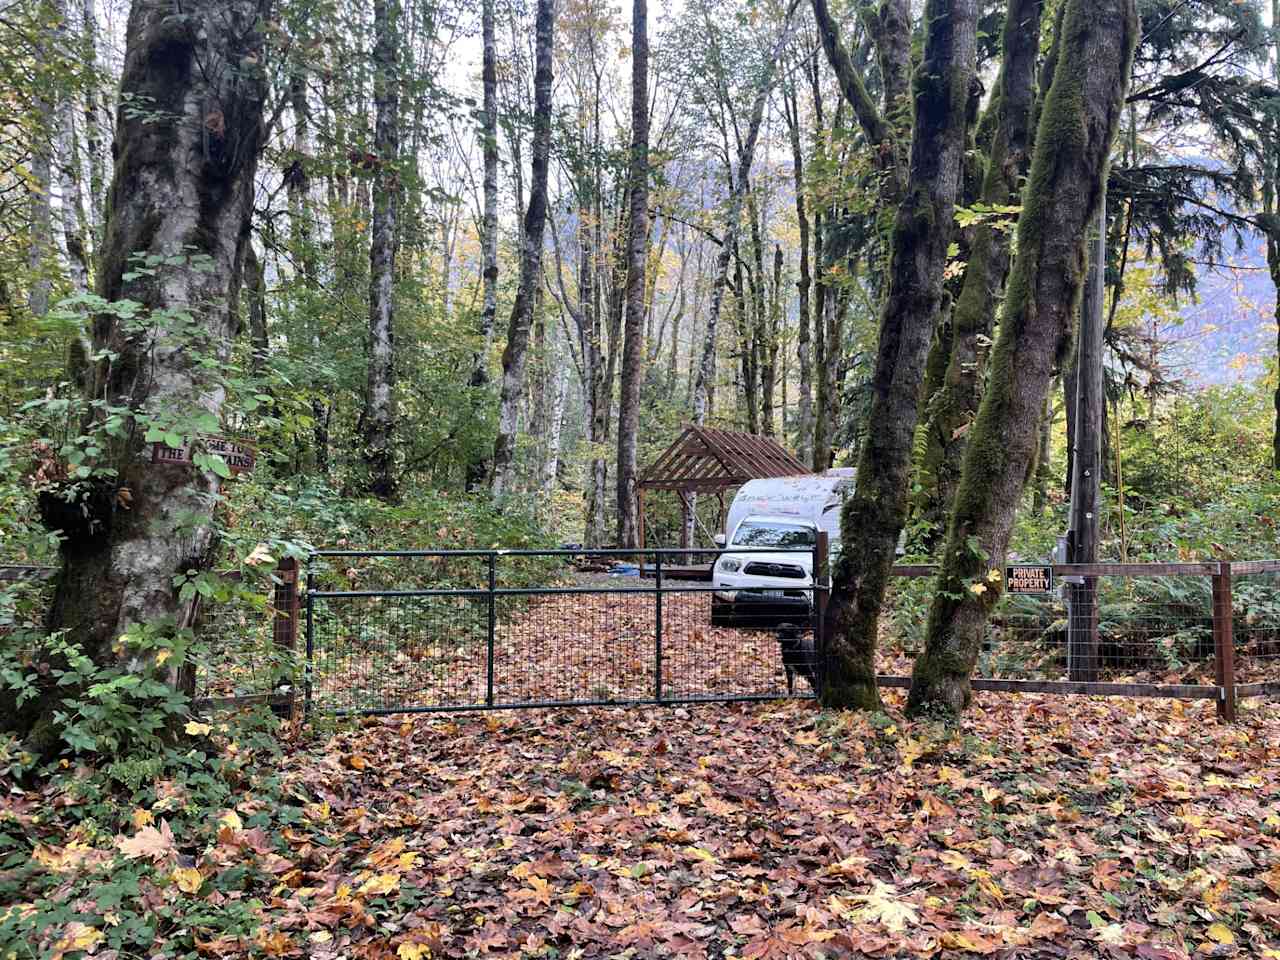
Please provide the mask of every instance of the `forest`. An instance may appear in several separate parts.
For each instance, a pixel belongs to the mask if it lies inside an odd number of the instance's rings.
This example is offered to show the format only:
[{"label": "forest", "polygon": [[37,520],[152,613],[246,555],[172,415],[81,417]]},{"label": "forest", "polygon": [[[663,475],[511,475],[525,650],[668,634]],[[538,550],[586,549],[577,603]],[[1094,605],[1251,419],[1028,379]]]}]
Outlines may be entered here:
[{"label": "forest", "polygon": [[[0,7],[0,693],[0,957],[285,956],[1098,956],[1280,955],[1280,852],[1272,704],[1245,708],[1240,732],[1194,720],[1187,697],[1223,692],[1223,616],[1242,682],[1274,699],[1279,662],[1280,434],[1280,0],[491,0],[11,0]],[[662,577],[657,574],[657,664],[630,662],[624,632],[656,617],[633,596],[605,612],[535,603],[535,591],[610,589],[624,576],[503,551],[634,551],[642,577],[657,548],[723,548],[725,500],[704,492],[639,496],[644,470],[690,426],[774,443],[814,474],[850,475],[822,606],[815,557],[810,598],[823,665],[807,675],[818,702],[772,703],[786,658],[772,635],[716,631],[671,601],[668,646],[718,677],[755,657],[769,676],[755,704],[677,711],[687,739],[644,712],[356,719],[312,711],[312,698],[412,676],[494,706],[516,682],[494,664],[503,652],[558,675],[508,700],[552,703],[570,662],[542,645],[551,629],[665,688]],[[984,700],[993,681],[1057,678],[1086,601],[1109,673],[1070,671],[1070,681],[1145,683],[1173,701]],[[1066,584],[1067,607],[1008,595],[1006,563],[1118,565]],[[393,569],[394,550],[489,556],[487,655],[478,581],[444,554]],[[359,676],[318,664],[312,631],[370,659]],[[775,834],[759,812],[769,789],[799,799]],[[627,702],[626,681],[591,674],[589,704]],[[209,691],[264,697],[236,714],[208,712]],[[1194,789],[1155,774],[1167,753],[1199,771]],[[363,621],[325,613],[328,598],[374,598]],[[852,837],[846,773],[877,829]],[[757,791],[748,797],[717,764],[733,756]],[[614,814],[640,844],[629,854],[608,839]],[[1173,820],[1139,801],[1143,794],[1185,804]],[[422,607],[378,608],[397,590],[419,593]],[[759,750],[783,760],[776,784],[756,763]],[[582,747],[557,746],[556,723],[580,732]],[[1062,840],[1070,822],[1090,825],[1089,843]],[[1035,876],[1017,849],[1045,848]],[[1088,797],[1076,767],[1097,760]],[[241,680],[270,660],[262,690]],[[423,712],[472,702],[419,699]]]}]

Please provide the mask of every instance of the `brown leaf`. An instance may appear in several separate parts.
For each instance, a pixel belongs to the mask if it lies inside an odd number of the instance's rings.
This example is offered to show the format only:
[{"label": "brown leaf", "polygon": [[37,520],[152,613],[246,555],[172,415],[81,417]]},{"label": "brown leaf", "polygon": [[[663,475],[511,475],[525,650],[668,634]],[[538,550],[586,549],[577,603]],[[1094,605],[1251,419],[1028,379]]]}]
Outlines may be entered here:
[{"label": "brown leaf", "polygon": [[153,826],[142,827],[131,837],[118,837],[116,841],[117,846],[128,860],[146,857],[158,862],[169,856],[175,849],[174,838],[166,821],[161,820],[159,829]]}]

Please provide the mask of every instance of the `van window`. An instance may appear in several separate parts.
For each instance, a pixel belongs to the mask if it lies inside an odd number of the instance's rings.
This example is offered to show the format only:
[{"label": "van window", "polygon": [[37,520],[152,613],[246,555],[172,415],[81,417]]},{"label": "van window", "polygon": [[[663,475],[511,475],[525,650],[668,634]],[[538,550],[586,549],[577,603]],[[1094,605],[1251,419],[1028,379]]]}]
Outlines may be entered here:
[{"label": "van window", "polygon": [[806,525],[777,523],[769,523],[758,521],[744,521],[736,530],[732,546],[791,549],[815,546],[816,541],[815,528]]}]

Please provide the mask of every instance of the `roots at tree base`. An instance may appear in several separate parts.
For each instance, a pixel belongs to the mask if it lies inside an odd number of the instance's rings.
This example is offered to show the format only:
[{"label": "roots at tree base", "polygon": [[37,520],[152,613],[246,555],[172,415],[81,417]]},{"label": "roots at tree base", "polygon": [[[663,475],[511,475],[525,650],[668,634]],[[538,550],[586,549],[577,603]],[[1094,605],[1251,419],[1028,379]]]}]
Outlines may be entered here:
[{"label": "roots at tree base", "polygon": [[824,708],[881,711],[883,706],[874,674],[857,668],[847,660],[832,669],[828,669],[823,677],[820,702]]}]

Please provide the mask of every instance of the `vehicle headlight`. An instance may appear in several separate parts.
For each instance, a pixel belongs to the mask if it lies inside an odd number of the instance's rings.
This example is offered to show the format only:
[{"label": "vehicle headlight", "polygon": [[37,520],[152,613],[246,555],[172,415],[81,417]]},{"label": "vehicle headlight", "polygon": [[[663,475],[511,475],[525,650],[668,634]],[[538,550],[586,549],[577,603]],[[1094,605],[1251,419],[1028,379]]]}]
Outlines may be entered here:
[{"label": "vehicle headlight", "polygon": [[724,557],[719,562],[719,568],[722,572],[731,573],[735,573],[741,569],[741,562],[735,558],[729,557]]}]

